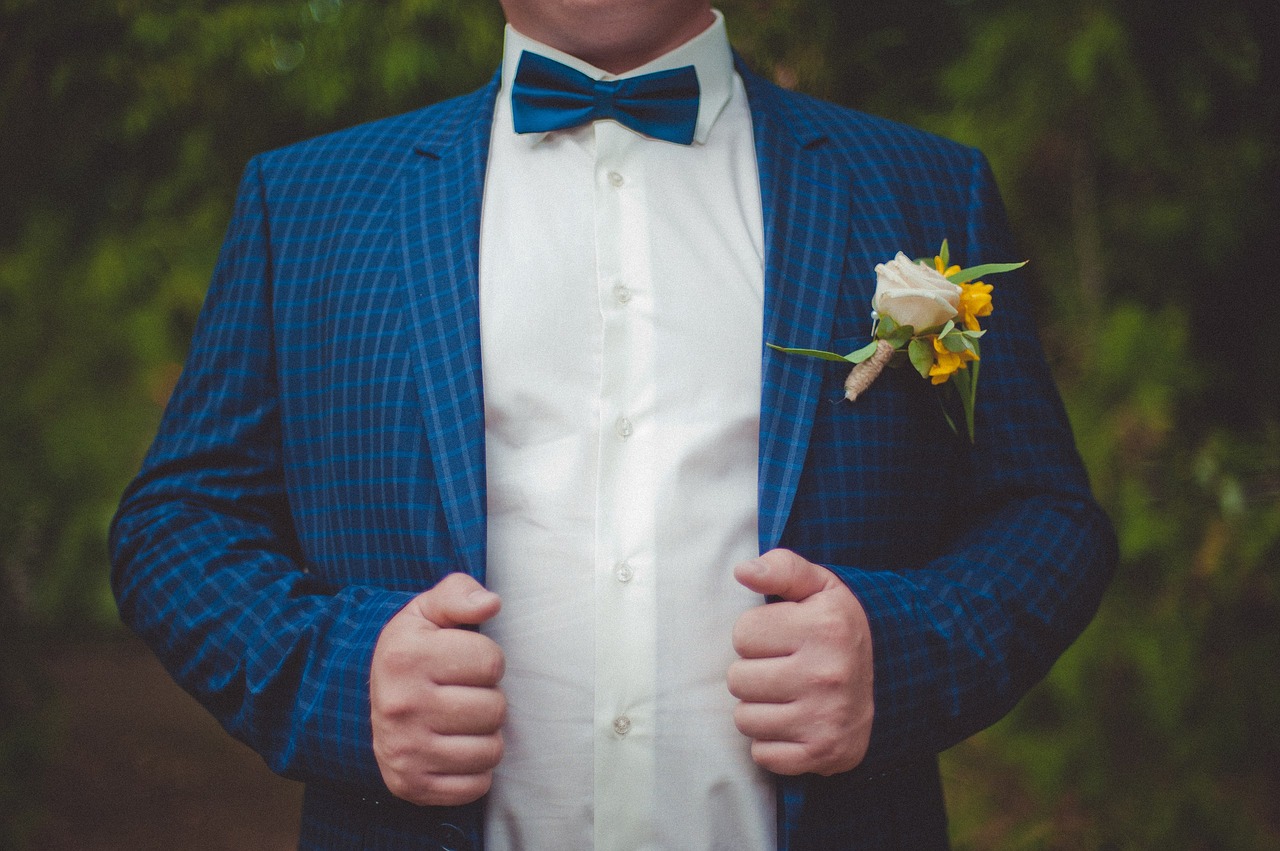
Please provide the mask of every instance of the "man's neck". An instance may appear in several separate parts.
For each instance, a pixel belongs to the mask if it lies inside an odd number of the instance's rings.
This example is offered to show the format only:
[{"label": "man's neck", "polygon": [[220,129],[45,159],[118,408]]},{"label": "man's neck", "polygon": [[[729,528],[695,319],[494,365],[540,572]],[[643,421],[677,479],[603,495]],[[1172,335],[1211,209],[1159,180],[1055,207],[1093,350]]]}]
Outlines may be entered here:
[{"label": "man's neck", "polygon": [[538,19],[522,20],[509,15],[509,23],[523,34],[615,75],[620,75],[649,63],[699,35],[714,23],[715,17],[709,5],[698,8],[688,15],[654,26],[643,21],[641,17],[624,11],[611,16],[609,21],[585,21],[579,29],[553,27]]}]

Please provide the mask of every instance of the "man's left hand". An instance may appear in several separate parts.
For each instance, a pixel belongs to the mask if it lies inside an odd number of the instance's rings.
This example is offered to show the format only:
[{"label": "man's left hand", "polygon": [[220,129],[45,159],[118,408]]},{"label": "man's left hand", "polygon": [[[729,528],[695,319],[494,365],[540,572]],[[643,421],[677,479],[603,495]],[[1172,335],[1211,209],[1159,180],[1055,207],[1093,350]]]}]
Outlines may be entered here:
[{"label": "man's left hand", "polygon": [[866,754],[873,718],[873,654],[868,620],[860,601],[834,573],[787,550],[777,549],[735,567],[735,577],[745,588],[781,599],[741,614],[733,633],[734,649],[741,658],[728,668],[728,690],[741,701],[733,712],[737,728],[751,740],[752,759],[765,769],[785,776],[811,772],[827,776],[855,768]]}]

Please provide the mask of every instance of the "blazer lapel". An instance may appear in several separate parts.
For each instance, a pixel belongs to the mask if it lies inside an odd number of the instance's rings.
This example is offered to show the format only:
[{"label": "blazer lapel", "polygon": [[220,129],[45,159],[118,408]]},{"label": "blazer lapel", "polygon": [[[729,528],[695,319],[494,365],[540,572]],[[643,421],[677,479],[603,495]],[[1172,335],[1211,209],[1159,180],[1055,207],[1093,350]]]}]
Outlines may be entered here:
[{"label": "blazer lapel", "polygon": [[[764,341],[782,346],[829,349],[841,276],[844,270],[850,215],[850,194],[847,173],[826,153],[827,137],[782,101],[782,93],[738,64],[747,88],[754,128],[764,217],[765,259]],[[781,540],[803,468],[825,363],[816,359],[783,354],[766,348],[763,355],[763,374],[759,474],[759,543],[762,553],[777,546]]]},{"label": "blazer lapel", "polygon": [[419,367],[423,417],[446,520],[461,569],[483,583],[485,570],[486,510],[483,401],[478,298],[479,233],[484,177],[497,81],[496,76],[485,89],[449,103],[414,147],[416,155],[401,186],[399,231],[406,274],[407,302]]}]

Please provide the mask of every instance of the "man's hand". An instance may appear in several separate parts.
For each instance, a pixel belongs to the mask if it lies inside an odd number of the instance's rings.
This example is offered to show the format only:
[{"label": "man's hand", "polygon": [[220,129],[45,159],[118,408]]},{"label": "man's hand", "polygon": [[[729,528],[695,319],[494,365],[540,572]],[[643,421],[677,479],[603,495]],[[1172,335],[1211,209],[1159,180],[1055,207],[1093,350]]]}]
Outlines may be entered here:
[{"label": "man's hand", "polygon": [[856,767],[866,754],[874,714],[872,651],[869,625],[861,603],[837,576],[789,551],[778,549],[736,566],[735,579],[753,591],[782,599],[745,612],[734,625],[733,646],[740,657],[728,670],[729,691],[740,700],[733,717],[739,730],[752,740],[751,756],[761,767],[784,776],[812,772],[827,776]]},{"label": "man's hand", "polygon": [[461,805],[474,801],[487,792],[504,748],[500,728],[505,718],[506,700],[497,686],[504,672],[504,657],[496,642],[476,632],[455,627],[480,624],[496,615],[501,600],[466,574],[450,574],[433,588],[417,596],[384,626],[374,650],[371,674],[371,711],[374,753],[386,785],[394,795],[419,805]]}]

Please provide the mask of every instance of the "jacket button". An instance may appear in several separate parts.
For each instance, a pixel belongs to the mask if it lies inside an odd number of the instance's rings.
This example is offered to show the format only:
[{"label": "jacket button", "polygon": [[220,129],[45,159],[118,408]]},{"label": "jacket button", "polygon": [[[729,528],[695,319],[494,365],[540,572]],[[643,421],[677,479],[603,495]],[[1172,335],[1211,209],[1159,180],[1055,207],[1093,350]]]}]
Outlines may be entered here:
[{"label": "jacket button", "polygon": [[441,823],[436,832],[436,836],[442,851],[473,851],[473,846],[464,831],[457,826],[450,823]]}]

